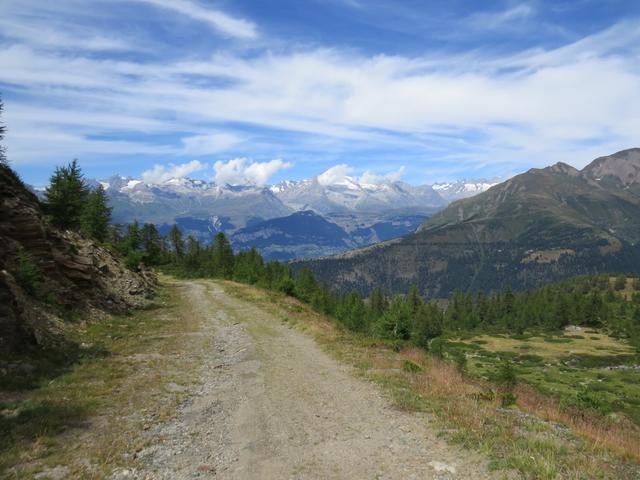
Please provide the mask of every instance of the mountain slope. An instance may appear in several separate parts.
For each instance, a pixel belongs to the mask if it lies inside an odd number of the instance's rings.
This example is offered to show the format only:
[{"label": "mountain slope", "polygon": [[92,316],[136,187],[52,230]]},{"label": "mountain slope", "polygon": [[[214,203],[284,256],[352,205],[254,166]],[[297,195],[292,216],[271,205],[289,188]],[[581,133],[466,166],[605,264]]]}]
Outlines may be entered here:
[{"label": "mountain slope", "polygon": [[431,296],[448,296],[454,289],[467,290],[492,289],[510,285],[515,288],[533,287],[551,280],[572,275],[608,271],[640,272],[640,200],[637,171],[640,167],[640,150],[633,149],[598,159],[581,171],[561,163],[544,169],[533,169],[494,187],[475,197],[455,202],[423,224],[417,232],[400,239],[336,257],[308,263],[322,279],[345,288],[358,288],[366,293],[376,284],[394,292],[404,291],[413,284],[417,284],[422,292]]},{"label": "mountain slope", "polygon": [[288,216],[265,221],[239,230],[232,235],[231,240],[234,247],[239,250],[245,250],[253,247],[260,251],[265,258],[272,260],[288,260],[294,258],[310,258],[342,252],[355,246],[351,241],[349,234],[337,225],[327,221],[321,216],[312,211],[301,211]]},{"label": "mountain slope", "polygon": [[[241,250],[256,248],[267,260],[311,259],[341,253],[351,249],[370,245],[382,241],[398,237],[414,231],[427,217],[426,215],[378,214],[334,214],[324,217],[309,210],[295,213],[289,216],[268,220],[241,229],[232,234],[231,240],[235,248]],[[189,227],[179,219],[180,228]]]}]

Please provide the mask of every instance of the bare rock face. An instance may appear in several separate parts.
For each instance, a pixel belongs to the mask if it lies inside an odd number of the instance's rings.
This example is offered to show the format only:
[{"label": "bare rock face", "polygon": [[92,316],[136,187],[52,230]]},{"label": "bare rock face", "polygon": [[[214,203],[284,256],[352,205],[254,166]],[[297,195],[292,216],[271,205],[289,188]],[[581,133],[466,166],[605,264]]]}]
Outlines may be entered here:
[{"label": "bare rock face", "polygon": [[[143,270],[136,272],[129,270],[119,258],[107,249],[73,232],[61,232],[49,224],[36,197],[29,191],[11,169],[0,164],[0,354],[34,346],[52,347],[60,342],[63,323],[56,314],[62,312],[95,308],[115,312],[123,312],[132,307],[145,305],[152,293],[156,282],[153,273]],[[26,281],[24,269],[30,269],[31,275]]]},{"label": "bare rock face", "polygon": [[613,179],[623,185],[628,185],[640,183],[640,148],[634,148],[618,152],[609,156],[601,157],[595,160],[583,170],[583,174],[588,178],[596,181],[600,181],[608,178]]}]

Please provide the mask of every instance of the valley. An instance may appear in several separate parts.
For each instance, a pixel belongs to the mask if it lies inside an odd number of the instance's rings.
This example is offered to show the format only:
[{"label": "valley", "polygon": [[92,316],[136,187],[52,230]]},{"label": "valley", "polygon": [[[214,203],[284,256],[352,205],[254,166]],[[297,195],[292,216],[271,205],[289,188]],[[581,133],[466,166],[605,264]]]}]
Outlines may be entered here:
[{"label": "valley", "polygon": [[[328,287],[303,266],[294,275],[291,264],[263,259],[256,249],[234,251],[229,239],[220,231],[208,246],[172,227],[166,240],[152,224],[133,224],[107,244],[100,244],[97,235],[109,236],[105,216],[90,219],[79,209],[75,231],[55,226],[70,219],[51,210],[56,182],[42,205],[7,167],[2,167],[2,200],[15,206],[8,212],[33,228],[17,232],[12,221],[0,222],[0,232],[14,245],[4,256],[10,316],[3,329],[22,335],[2,337],[12,348],[1,353],[0,424],[0,467],[7,478],[106,478],[110,480],[169,478],[275,478],[298,475],[307,478],[361,478],[362,473],[390,478],[577,478],[634,479],[638,471],[640,420],[637,415],[640,393],[637,387],[640,279],[620,274],[577,277],[526,291],[454,292],[446,302],[424,298],[416,287],[394,296],[377,287],[368,297]],[[317,231],[334,238],[338,227],[311,210],[293,214],[296,234],[311,247],[320,242]],[[83,186],[76,162],[56,172],[88,200],[104,202],[99,192]],[[86,303],[64,304],[63,288],[86,289]],[[567,254],[537,253],[526,257],[546,265]],[[276,218],[268,225],[277,242],[288,241]],[[49,249],[55,249],[54,264],[47,263]],[[150,267],[165,272],[158,282]]]},{"label": "valley", "polygon": [[[429,217],[442,208],[452,199],[462,198],[485,190],[494,184],[488,181],[474,182],[463,181],[437,185],[438,192],[430,185],[415,186],[399,181],[374,184],[361,183],[358,179],[347,176],[329,182],[322,179],[322,174],[310,180],[282,182],[273,186],[243,185],[218,185],[213,182],[183,178],[172,178],[156,184],[129,177],[113,176],[105,180],[88,182],[91,186],[103,185],[113,208],[113,222],[127,224],[135,221],[155,224],[164,236],[175,223],[183,232],[206,244],[219,232],[229,235],[236,249],[248,249],[254,247],[268,260],[287,260],[327,256],[403,236],[414,231]],[[299,219],[302,212],[313,212],[316,216],[314,224],[308,224],[308,237],[299,236]]]},{"label": "valley", "polygon": [[403,0],[264,1],[256,0],[0,0],[0,480],[640,480],[640,1],[509,0],[438,2]]},{"label": "valley", "polygon": [[295,268],[306,266],[312,269],[318,278],[344,290],[356,289],[367,296],[377,286],[389,293],[405,292],[413,285],[418,285],[421,294],[429,298],[448,298],[455,290],[472,292],[498,290],[509,286],[517,290],[537,287],[552,281],[572,276],[608,272],[640,273],[640,252],[638,245],[640,226],[640,176],[640,149],[635,148],[597,159],[580,171],[565,164],[559,164],[518,175],[476,196],[454,202],[421,225],[415,232],[400,238],[325,259],[300,262]]}]

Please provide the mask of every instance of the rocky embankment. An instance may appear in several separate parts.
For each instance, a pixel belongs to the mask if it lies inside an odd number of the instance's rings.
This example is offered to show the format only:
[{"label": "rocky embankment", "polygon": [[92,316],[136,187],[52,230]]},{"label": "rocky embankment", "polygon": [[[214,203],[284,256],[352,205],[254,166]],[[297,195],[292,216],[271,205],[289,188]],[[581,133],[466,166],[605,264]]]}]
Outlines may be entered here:
[{"label": "rocky embankment", "polygon": [[52,227],[46,219],[40,203],[9,167],[0,164],[0,355],[20,351],[34,347],[52,347],[62,341],[63,319],[70,312],[100,310],[114,312],[123,312],[130,308],[144,305],[152,293],[156,282],[153,273],[142,269],[137,272],[130,271],[119,258],[107,249],[73,232],[63,232]]}]

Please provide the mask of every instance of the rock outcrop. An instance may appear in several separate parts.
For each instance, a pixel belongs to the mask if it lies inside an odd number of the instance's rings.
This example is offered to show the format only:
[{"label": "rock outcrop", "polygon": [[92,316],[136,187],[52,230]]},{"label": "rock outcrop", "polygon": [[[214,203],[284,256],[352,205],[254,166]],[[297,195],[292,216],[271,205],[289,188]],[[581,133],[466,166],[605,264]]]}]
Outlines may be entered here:
[{"label": "rock outcrop", "polygon": [[31,193],[8,166],[0,164],[0,354],[36,346],[51,347],[60,342],[64,322],[60,319],[70,312],[97,309],[113,312],[124,312],[130,308],[145,305],[155,286],[154,274],[143,269],[138,272],[130,271],[119,258],[107,249],[73,232],[61,232],[50,225],[37,198]]}]

